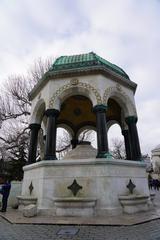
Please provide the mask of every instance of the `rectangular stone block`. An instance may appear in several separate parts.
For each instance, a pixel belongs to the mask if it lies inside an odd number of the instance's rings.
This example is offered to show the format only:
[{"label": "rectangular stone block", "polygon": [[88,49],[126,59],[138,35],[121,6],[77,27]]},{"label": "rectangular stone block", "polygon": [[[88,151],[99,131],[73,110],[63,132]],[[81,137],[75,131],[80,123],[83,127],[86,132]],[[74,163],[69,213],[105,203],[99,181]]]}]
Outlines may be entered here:
[{"label": "rectangular stone block", "polygon": [[33,204],[31,204],[23,208],[23,216],[26,217],[33,217],[37,215],[37,206]]}]

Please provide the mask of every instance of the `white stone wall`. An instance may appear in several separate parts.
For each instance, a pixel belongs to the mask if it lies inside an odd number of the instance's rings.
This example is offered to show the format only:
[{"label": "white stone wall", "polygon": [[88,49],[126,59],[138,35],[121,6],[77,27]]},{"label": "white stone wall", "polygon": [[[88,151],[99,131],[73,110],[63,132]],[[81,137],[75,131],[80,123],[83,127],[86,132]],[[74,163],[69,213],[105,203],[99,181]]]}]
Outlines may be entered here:
[{"label": "white stone wall", "polygon": [[24,167],[24,175],[22,195],[29,195],[29,186],[32,180],[34,188],[32,195],[38,198],[38,209],[44,212],[49,210],[49,214],[55,215],[55,211],[54,198],[62,198],[73,197],[73,195],[67,187],[72,184],[74,178],[84,188],[77,193],[77,197],[84,198],[97,198],[96,213],[97,215],[110,214],[116,214],[121,213],[122,209],[118,199],[118,195],[124,195],[128,194],[128,190],[126,186],[131,178],[133,182],[136,185],[135,194],[148,195],[149,197],[149,192],[145,167],[145,163],[123,160],[110,160],[102,159],[90,160],[84,159],[86,160],[70,160],[44,161]]}]

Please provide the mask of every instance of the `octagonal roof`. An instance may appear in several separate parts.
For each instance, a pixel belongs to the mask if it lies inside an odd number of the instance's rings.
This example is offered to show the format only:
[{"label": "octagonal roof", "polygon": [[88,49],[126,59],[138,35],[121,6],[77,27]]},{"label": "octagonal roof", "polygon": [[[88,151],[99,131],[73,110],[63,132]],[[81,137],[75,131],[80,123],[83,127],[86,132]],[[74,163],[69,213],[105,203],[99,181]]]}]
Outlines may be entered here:
[{"label": "octagonal roof", "polygon": [[94,68],[101,67],[103,66],[107,71],[107,69],[112,71],[121,76],[127,79],[129,79],[129,77],[121,68],[114,64],[113,64],[99,56],[93,52],[91,52],[89,53],[76,55],[66,56],[62,56],[56,59],[51,68],[50,69],[51,73],[53,71],[60,72],[65,70],[82,69],[89,68],[87,67]]},{"label": "octagonal roof", "polygon": [[49,70],[44,75],[31,91],[29,95],[31,100],[34,98],[34,97],[43,87],[50,79],[54,79],[69,77],[74,77],[92,74],[99,74],[99,73],[111,78],[115,81],[118,82],[123,85],[128,87],[135,92],[137,85],[137,84],[130,80],[129,76],[127,75],[123,69],[114,64],[113,64],[99,56],[93,52],[82,54],[77,55],[63,56],[57,58]]}]

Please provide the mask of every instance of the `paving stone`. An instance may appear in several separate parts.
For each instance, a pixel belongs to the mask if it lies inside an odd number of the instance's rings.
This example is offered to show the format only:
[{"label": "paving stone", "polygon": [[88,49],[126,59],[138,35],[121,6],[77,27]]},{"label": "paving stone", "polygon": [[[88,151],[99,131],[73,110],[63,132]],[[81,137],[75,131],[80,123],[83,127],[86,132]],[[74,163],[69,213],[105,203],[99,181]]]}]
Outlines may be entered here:
[{"label": "paving stone", "polygon": [[[11,224],[5,221],[4,219],[0,218],[0,240],[28,240],[32,239],[33,240],[58,240],[62,239],[79,240],[133,240],[160,240],[160,219],[152,221],[142,224],[131,226],[120,227],[112,226],[74,226],[52,225],[43,225],[21,224]],[[56,235],[62,229],[79,229],[76,235]]]}]

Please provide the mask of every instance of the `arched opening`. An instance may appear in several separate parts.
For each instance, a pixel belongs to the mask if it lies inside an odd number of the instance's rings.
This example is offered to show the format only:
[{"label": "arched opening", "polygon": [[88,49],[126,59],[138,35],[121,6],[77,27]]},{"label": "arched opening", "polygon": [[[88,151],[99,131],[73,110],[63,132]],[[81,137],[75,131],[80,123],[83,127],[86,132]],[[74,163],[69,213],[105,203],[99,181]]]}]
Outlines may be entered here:
[{"label": "arched opening", "polygon": [[121,123],[122,109],[119,104],[118,102],[111,98],[108,100],[107,109],[107,122],[112,121],[113,121],[113,120],[118,122],[120,125]]},{"label": "arched opening", "polygon": [[59,160],[64,158],[63,157],[67,154],[65,153],[67,153],[72,149],[71,140],[72,139],[70,134],[65,128],[59,127],[57,129],[57,134],[56,149],[57,157]]},{"label": "arched opening", "polygon": [[78,85],[70,84],[72,85],[66,84],[68,85],[63,85],[62,87],[58,89],[59,94],[58,98],[55,93],[50,100],[50,108],[53,108],[60,109],[61,104],[67,99],[72,96],[75,95],[81,95],[86,97],[90,99],[93,105],[93,106],[99,104],[101,101],[101,97],[99,93],[92,85],[84,83],[79,83]]},{"label": "arched opening", "polygon": [[87,129],[83,129],[80,133],[78,137],[78,140],[81,141],[89,141],[93,147],[97,149],[97,133],[94,129],[86,128]]},{"label": "arched opening", "polygon": [[64,124],[70,128],[73,134],[72,138],[77,138],[77,137],[79,130],[87,126],[94,127],[95,129],[96,125],[96,119],[95,115],[92,110],[93,108],[93,106],[91,100],[85,96],[79,95],[73,95],[64,100],[64,102],[62,102],[60,110],[60,114],[58,118],[58,125],[63,124]]},{"label": "arched opening", "polygon": [[42,99],[40,99],[37,103],[35,107],[34,108],[31,118],[31,123],[34,122],[32,123],[37,123],[41,124],[42,120],[43,119],[46,108],[46,105],[44,100]]},{"label": "arched opening", "polygon": [[119,90],[117,90],[117,87],[113,87],[110,92],[110,89],[106,89],[104,96],[104,102],[107,106],[108,104],[109,99],[113,99],[118,103],[121,108],[122,109],[123,109],[125,117],[130,116],[135,116],[137,115],[134,101],[121,89],[121,86]]},{"label": "arched opening", "polygon": [[108,134],[108,138],[109,150],[112,155],[113,158],[118,159],[126,159],[126,154],[125,147],[124,138],[122,134],[120,125],[117,123],[115,123],[109,127]]},{"label": "arched opening", "polygon": [[[58,158],[62,159],[67,152],[76,147],[79,142],[83,141],[87,141],[91,142],[94,146],[95,148],[96,142],[96,131],[92,131],[96,129],[96,117],[94,113],[93,112],[93,106],[91,100],[87,97],[83,95],[72,95],[65,99],[62,103],[60,108],[60,112],[59,116],[57,120],[58,131],[57,132],[57,153]],[[62,129],[63,126],[63,131]]]},{"label": "arched opening", "polygon": [[[35,106],[33,112],[32,111],[31,121],[31,125],[39,125],[39,128],[36,134],[36,149],[34,158],[34,162],[39,161],[43,159],[44,159],[45,144],[46,126],[47,120],[45,115],[46,105],[44,99],[40,99]],[[32,146],[33,148],[33,144],[31,144]]]}]

